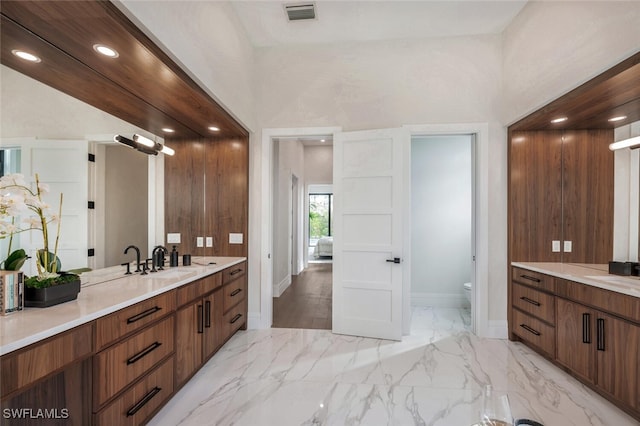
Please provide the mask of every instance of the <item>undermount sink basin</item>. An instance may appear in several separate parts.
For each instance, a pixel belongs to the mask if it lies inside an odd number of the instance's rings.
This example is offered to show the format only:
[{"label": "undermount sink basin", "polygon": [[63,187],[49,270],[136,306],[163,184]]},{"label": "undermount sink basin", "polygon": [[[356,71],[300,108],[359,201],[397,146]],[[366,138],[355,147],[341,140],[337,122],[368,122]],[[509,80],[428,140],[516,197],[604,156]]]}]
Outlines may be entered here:
[{"label": "undermount sink basin", "polygon": [[193,274],[193,271],[185,270],[176,270],[168,269],[170,270],[165,269],[165,270],[154,272],[148,272],[148,274],[141,277],[148,279],[160,279],[167,280],[172,279],[170,280],[180,279]]}]

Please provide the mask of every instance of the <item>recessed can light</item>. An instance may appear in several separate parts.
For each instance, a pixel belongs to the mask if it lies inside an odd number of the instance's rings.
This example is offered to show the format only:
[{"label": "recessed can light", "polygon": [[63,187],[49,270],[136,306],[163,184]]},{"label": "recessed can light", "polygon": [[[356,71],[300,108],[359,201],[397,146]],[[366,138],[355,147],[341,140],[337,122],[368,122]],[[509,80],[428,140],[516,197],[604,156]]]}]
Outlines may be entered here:
[{"label": "recessed can light", "polygon": [[162,128],[161,130],[166,133],[172,133],[176,131],[170,128]]},{"label": "recessed can light", "polygon": [[93,49],[97,52],[105,56],[112,58],[117,58],[119,55],[117,51],[105,45],[99,44],[95,44],[94,46],[93,44]]},{"label": "recessed can light", "polygon": [[320,141],[321,143],[325,143],[327,141],[325,139],[321,139]]},{"label": "recessed can light", "polygon": [[624,120],[628,117],[623,115],[622,116],[618,116],[608,119],[609,122],[615,122]]},{"label": "recessed can light", "polygon": [[559,117],[550,121],[552,122],[550,123],[560,123],[568,120],[568,118],[566,117]]},{"label": "recessed can light", "polygon": [[207,128],[211,131],[220,131],[220,129],[218,127],[214,126],[210,126]]},{"label": "recessed can light", "polygon": [[26,60],[32,62],[37,63],[41,62],[41,59],[37,56],[31,53],[16,49],[12,50],[12,54],[24,60]]}]

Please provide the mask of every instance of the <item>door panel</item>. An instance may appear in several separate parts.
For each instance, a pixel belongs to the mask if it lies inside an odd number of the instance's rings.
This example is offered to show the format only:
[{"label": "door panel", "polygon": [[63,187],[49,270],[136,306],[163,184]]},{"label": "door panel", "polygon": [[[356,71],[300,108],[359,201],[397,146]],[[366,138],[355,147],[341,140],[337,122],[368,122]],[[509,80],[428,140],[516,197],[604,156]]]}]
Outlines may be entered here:
[{"label": "door panel", "polygon": [[408,143],[409,133],[404,129],[385,129],[336,134],[334,141],[334,177],[335,217],[333,285],[333,331],[337,333],[400,340],[402,332],[402,265],[387,260],[402,257],[402,143]]}]

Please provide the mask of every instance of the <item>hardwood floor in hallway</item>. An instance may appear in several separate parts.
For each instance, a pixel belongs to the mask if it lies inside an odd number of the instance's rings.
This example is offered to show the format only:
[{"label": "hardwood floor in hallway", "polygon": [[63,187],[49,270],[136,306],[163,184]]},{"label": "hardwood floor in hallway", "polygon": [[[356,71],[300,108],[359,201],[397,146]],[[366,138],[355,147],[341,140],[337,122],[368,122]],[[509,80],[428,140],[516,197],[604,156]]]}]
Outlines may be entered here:
[{"label": "hardwood floor in hallway", "polygon": [[292,277],[292,283],[279,298],[273,298],[273,328],[332,329],[332,263],[319,263],[310,265],[300,274]]}]

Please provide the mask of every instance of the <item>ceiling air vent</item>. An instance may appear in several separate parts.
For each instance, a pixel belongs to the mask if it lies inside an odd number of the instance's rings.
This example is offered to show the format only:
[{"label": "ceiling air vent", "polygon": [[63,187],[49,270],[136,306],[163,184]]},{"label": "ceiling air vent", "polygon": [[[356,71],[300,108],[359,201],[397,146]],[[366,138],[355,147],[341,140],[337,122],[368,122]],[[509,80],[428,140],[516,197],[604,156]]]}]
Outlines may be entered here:
[{"label": "ceiling air vent", "polygon": [[284,5],[287,16],[289,21],[311,20],[316,19],[315,7],[315,3],[297,3],[295,4],[286,4]]}]

